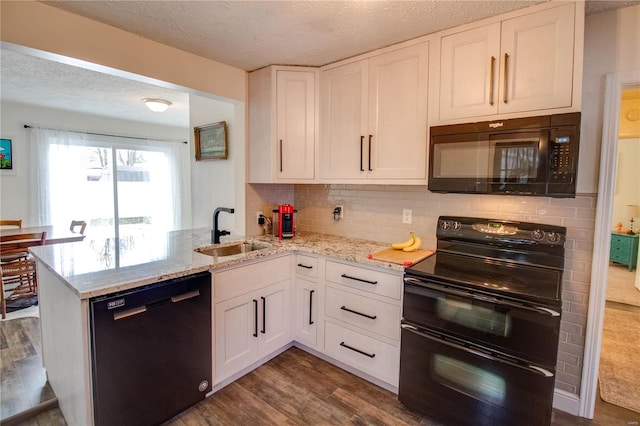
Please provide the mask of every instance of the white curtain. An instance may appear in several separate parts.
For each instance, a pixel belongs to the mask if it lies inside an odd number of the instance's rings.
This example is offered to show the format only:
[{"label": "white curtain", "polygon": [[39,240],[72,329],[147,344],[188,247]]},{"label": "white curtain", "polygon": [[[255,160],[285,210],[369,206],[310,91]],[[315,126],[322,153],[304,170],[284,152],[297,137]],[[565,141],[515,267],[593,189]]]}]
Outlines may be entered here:
[{"label": "white curtain", "polygon": [[[155,224],[153,225],[165,230],[185,229],[190,227],[191,210],[189,160],[188,144],[174,142],[95,135],[56,130],[33,128],[31,132],[32,171],[31,188],[31,223],[43,225],[54,224],[58,225],[67,223],[72,219],[89,219],[80,216],[84,206],[89,200],[82,198],[82,190],[86,188],[88,178],[87,170],[86,147],[99,147],[117,150],[138,150],[157,160],[154,167],[149,171],[151,184],[135,201],[144,202],[143,197],[153,207]],[[113,191],[101,192],[100,203],[107,198],[113,198]],[[106,205],[100,209],[104,212],[103,219],[114,215]],[[125,181],[123,188],[127,186]]]},{"label": "white curtain", "polygon": [[[74,177],[75,164],[79,164],[77,159],[71,147],[84,143],[85,135],[80,133],[49,129],[33,128],[30,130],[31,154],[31,167],[32,173],[30,199],[31,223],[39,225],[48,225],[57,223],[51,208],[51,201],[52,189],[73,181]],[[63,155],[59,156],[62,160],[50,165],[50,154],[52,149],[58,149]],[[55,191],[62,196],[72,197],[74,195],[69,191]]]}]

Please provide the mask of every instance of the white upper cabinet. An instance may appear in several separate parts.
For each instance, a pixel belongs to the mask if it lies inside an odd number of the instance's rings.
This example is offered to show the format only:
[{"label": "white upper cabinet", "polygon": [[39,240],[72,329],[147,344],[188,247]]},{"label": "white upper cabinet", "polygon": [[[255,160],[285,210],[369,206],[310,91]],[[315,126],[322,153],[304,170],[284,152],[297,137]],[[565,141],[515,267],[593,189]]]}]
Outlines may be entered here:
[{"label": "white upper cabinet", "polygon": [[442,37],[441,44],[439,119],[444,120],[572,107],[573,97],[574,71],[575,4],[570,3]]},{"label": "white upper cabinet", "polygon": [[254,72],[249,75],[249,183],[306,183],[313,182],[315,178],[317,120],[317,69],[298,67],[280,67],[272,66]]},{"label": "white upper cabinet", "polygon": [[413,181],[426,179],[427,92],[428,70],[428,44],[424,42],[369,57],[359,61],[323,69],[321,73],[321,90],[320,179],[345,182],[369,179],[379,184],[382,180],[392,182],[399,180]]}]

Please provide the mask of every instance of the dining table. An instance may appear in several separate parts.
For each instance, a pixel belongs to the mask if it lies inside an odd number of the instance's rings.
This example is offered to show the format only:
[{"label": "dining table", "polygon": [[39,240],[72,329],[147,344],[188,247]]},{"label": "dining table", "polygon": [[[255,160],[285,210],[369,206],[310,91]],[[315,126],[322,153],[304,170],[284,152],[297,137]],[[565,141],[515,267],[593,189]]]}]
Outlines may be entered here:
[{"label": "dining table", "polygon": [[43,225],[45,226],[37,226],[17,228],[10,228],[0,229],[0,237],[23,234],[46,232],[46,238],[45,243],[46,245],[53,244],[82,241],[86,236],[77,232],[73,232],[66,226]]}]

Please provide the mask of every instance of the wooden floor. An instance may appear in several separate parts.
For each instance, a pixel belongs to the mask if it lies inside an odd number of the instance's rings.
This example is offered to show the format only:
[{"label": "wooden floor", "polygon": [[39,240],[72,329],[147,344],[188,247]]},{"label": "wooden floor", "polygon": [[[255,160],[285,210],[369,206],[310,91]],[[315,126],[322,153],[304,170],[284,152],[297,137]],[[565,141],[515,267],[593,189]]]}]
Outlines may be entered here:
[{"label": "wooden floor", "polygon": [[[296,348],[292,348],[221,390],[197,405],[166,422],[164,426],[227,425],[333,425],[338,424],[397,425],[438,425],[438,423],[410,412],[397,400],[397,396]],[[596,417],[591,420],[576,417],[554,410],[552,422],[553,426],[581,426],[638,425],[640,414],[599,401],[596,407]],[[24,421],[11,423],[28,426],[48,426],[67,425],[60,411],[56,408],[41,413]],[[6,391],[3,379],[2,386],[3,400]]]}]

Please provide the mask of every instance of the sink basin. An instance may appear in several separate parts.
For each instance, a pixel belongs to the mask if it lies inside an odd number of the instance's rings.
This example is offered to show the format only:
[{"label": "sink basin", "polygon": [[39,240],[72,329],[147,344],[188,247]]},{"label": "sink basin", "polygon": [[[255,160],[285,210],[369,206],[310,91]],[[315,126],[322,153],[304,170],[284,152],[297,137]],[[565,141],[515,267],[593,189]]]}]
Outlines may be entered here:
[{"label": "sink basin", "polygon": [[253,251],[268,248],[267,245],[258,244],[249,242],[241,242],[228,245],[220,246],[212,246],[199,248],[195,249],[195,251],[205,255],[216,257],[221,257],[235,255],[243,253],[247,253]]}]

